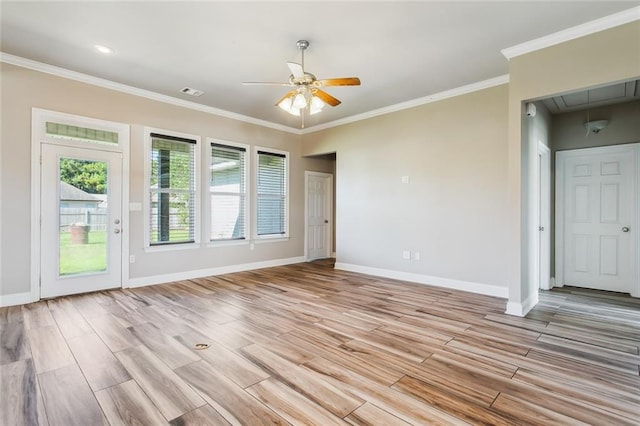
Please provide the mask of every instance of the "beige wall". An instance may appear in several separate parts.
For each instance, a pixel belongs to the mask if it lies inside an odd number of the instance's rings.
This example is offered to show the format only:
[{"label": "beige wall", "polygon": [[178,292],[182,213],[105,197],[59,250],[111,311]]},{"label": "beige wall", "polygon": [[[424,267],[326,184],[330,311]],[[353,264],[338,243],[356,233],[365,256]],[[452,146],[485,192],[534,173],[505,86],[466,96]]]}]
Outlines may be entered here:
[{"label": "beige wall", "polygon": [[[506,179],[507,85],[496,87],[402,111],[310,134],[303,136],[305,155],[336,152],[337,162],[337,240],[336,249],[338,262],[348,264],[503,287],[507,286],[504,259],[506,255]],[[420,251],[422,260],[402,260],[402,250]],[[401,176],[409,176],[410,184],[401,183]]]},{"label": "beige wall", "polygon": [[538,149],[524,136],[522,123],[525,118],[523,107],[525,101],[545,98],[557,94],[605,85],[612,82],[631,80],[640,77],[640,20],[553,46],[514,58],[510,61],[508,159],[509,168],[508,172],[509,190],[508,206],[509,216],[508,228],[509,232],[507,266],[510,286],[508,311],[516,314],[518,310],[526,311],[537,299],[537,285],[534,272],[530,266],[530,259],[535,247],[534,240],[537,232],[532,212],[526,209],[535,194],[533,172]]},{"label": "beige wall", "polygon": [[300,136],[151,100],[1,63],[2,116],[1,143],[1,164],[2,202],[0,295],[30,292],[30,237],[31,115],[33,107],[131,124],[130,171],[130,202],[142,202],[145,195],[143,189],[143,126],[201,135],[205,154],[205,138],[210,137],[290,151],[291,160],[290,199],[290,241],[257,244],[252,252],[247,245],[149,253],[143,251],[143,212],[130,212],[130,253],[136,256],[136,263],[130,265],[130,278],[137,278],[233,265],[303,256],[304,226],[304,170],[333,172],[333,161],[301,158]]}]

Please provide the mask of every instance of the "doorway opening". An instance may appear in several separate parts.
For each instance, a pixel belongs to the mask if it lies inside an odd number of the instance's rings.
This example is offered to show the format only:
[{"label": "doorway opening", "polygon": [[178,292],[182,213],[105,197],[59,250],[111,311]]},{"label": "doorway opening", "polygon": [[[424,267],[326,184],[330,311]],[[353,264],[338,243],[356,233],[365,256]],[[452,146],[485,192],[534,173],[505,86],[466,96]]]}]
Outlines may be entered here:
[{"label": "doorway opening", "polygon": [[[523,119],[523,128],[542,125],[548,136],[546,146],[550,148],[549,165],[549,198],[545,194],[545,159],[540,150],[539,134],[524,133],[523,153],[530,155],[528,178],[530,191],[528,197],[529,231],[528,281],[535,284],[526,290],[531,298],[536,288],[545,290],[566,285],[607,290],[614,289],[607,284],[626,265],[632,269],[624,287],[619,285],[616,289],[640,298],[640,269],[637,264],[640,242],[638,237],[640,206],[637,196],[640,185],[640,173],[633,171],[631,181],[634,189],[627,195],[622,195],[623,185],[612,181],[618,173],[623,174],[622,165],[629,161],[640,166],[637,148],[630,148],[640,142],[640,126],[636,118],[640,115],[640,81],[632,80],[552,96],[548,98],[531,101],[535,108],[522,108],[526,112],[533,110],[533,115]],[[608,148],[627,150],[624,161],[569,162],[573,170],[568,171],[566,158],[588,153],[588,149],[595,149],[594,153],[602,154]],[[577,231],[567,237],[566,223],[583,220],[595,226],[605,227],[610,225],[615,232],[596,235]],[[598,277],[587,279],[567,278],[567,264],[579,269],[591,270]],[[630,223],[621,224],[625,217],[613,217],[624,213],[618,204],[624,198],[634,197]],[[544,225],[545,200],[549,202],[550,219],[548,226]],[[549,271],[545,272],[545,249],[549,254]],[[538,157],[532,160],[537,145]],[[587,178],[599,180],[586,184]],[[631,267],[626,259],[628,254],[631,259]],[[587,275],[585,270],[577,275]],[[628,249],[626,239],[630,240]]]}]

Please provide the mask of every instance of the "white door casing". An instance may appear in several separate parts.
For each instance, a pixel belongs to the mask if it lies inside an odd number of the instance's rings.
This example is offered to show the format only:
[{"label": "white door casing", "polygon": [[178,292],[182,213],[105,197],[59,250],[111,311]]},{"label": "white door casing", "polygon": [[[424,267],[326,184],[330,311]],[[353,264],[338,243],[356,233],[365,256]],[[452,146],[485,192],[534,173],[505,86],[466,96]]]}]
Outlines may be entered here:
[{"label": "white door casing", "polygon": [[638,296],[638,226],[637,161],[640,144],[624,145],[557,152],[556,169],[556,278],[557,284],[628,293]]},{"label": "white door casing", "polygon": [[[129,218],[127,213],[129,204],[129,149],[130,127],[126,124],[36,108],[32,108],[31,157],[31,224],[30,247],[31,282],[30,297],[32,302],[51,295],[45,290],[41,295],[41,284],[44,273],[43,264],[52,260],[42,258],[54,252],[57,260],[59,246],[57,240],[55,245],[45,244],[42,224],[48,220],[44,216],[52,211],[41,204],[48,195],[49,188],[43,188],[42,183],[51,184],[51,170],[47,171],[43,159],[43,149],[46,150],[45,145],[67,148],[79,148],[72,156],[96,150],[107,154],[107,158],[119,158],[112,173],[119,169],[119,201],[113,200],[112,205],[119,203],[120,214],[119,253],[109,253],[110,258],[119,257],[120,275],[114,278],[114,283],[108,287],[127,286],[129,271]],[[47,123],[51,123],[74,127],[80,129],[102,131],[117,135],[116,140],[112,140],[108,143],[102,143],[80,137],[68,137],[49,134]],[[89,275],[84,278],[90,280],[95,276]],[[82,291],[92,291],[87,287],[83,287]],[[59,214],[54,209],[55,217]],[[57,189],[54,194],[58,195]]]},{"label": "white door casing", "polygon": [[[122,157],[122,153],[50,144],[42,144],[41,221],[41,298],[95,291],[122,286]],[[60,224],[60,201],[61,183],[59,163],[62,158],[106,163],[107,174],[107,199],[108,211],[106,222],[104,251],[106,251],[105,270],[88,271],[80,273],[62,274],[61,269]]]},{"label": "white door casing", "polygon": [[548,290],[552,288],[551,279],[550,260],[551,242],[550,233],[551,229],[550,224],[551,214],[550,199],[551,195],[550,190],[550,151],[548,147],[539,141],[538,146],[538,229],[538,265],[539,289]]},{"label": "white door casing", "polygon": [[305,259],[308,261],[316,259],[328,258],[331,254],[332,236],[331,230],[333,175],[319,172],[311,172],[307,171],[305,174]]}]

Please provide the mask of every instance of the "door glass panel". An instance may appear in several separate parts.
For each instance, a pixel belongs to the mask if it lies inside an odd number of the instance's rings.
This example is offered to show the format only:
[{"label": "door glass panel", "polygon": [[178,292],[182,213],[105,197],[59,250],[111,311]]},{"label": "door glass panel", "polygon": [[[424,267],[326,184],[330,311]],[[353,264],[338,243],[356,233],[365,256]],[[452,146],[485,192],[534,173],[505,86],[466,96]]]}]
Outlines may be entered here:
[{"label": "door glass panel", "polygon": [[108,216],[107,193],[107,163],[103,161],[93,161],[61,157],[59,163],[59,246],[59,263],[58,273],[60,277],[91,273],[107,272],[107,240],[106,236]]}]

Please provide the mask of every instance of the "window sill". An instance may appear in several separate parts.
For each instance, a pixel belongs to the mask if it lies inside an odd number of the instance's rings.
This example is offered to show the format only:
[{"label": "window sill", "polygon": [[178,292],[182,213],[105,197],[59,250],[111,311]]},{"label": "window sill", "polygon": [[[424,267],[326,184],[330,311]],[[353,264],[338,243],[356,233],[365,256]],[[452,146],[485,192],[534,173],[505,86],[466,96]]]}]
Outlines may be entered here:
[{"label": "window sill", "polygon": [[277,236],[264,236],[254,237],[254,240],[251,242],[258,244],[276,242],[285,242],[290,240],[290,236],[283,236],[279,235]]},{"label": "window sill", "polygon": [[207,244],[207,248],[223,247],[232,246],[237,246],[246,245],[250,244],[250,241],[246,239],[241,239],[243,240],[223,240],[215,241],[217,240],[209,241]]},{"label": "window sill", "polygon": [[144,248],[144,252],[148,253],[161,252],[198,249],[202,246],[198,243],[185,243],[183,244],[170,244],[153,246],[149,246]]}]

